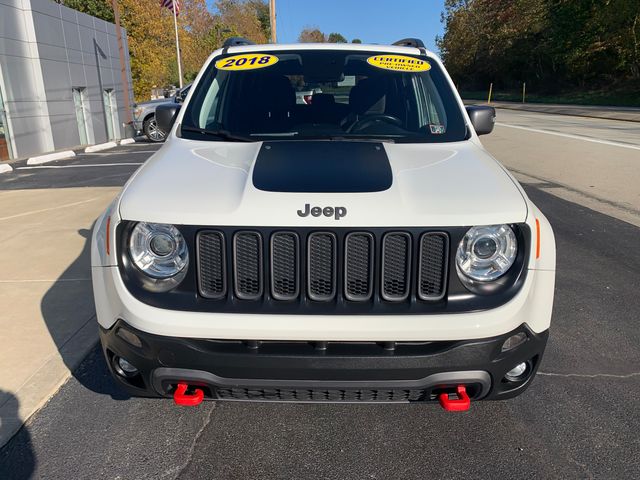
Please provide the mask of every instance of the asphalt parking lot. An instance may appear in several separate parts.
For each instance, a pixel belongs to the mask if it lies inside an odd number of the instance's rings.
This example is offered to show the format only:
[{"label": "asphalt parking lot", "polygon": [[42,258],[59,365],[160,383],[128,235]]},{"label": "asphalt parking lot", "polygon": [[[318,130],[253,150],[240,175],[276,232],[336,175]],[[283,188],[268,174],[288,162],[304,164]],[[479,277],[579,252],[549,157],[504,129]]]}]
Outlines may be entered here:
[{"label": "asphalt parking lot", "polygon": [[[484,145],[522,178],[528,194],[550,220],[556,234],[558,265],[556,295],[550,340],[537,378],[525,394],[507,402],[475,402],[467,413],[446,413],[435,405],[353,405],[208,402],[194,408],[179,408],[169,401],[126,397],[111,381],[100,352],[95,347],[57,393],[0,452],[0,478],[321,478],[325,479],[448,478],[640,478],[640,412],[637,406],[640,393],[640,330],[638,326],[640,275],[638,188],[627,174],[640,166],[640,150],[617,146],[636,136],[640,127],[621,124],[616,136],[604,138],[602,132],[589,127],[590,121],[571,117],[580,126],[556,125],[556,132],[610,142],[615,145],[565,138],[546,138],[544,133],[500,126]],[[158,146],[140,143],[130,147],[56,163],[44,168],[20,168],[0,178],[0,192],[39,189],[113,187],[121,185]],[[611,166],[603,163],[599,171],[572,173],[565,167],[572,162],[597,162],[582,152],[595,150],[603,162],[614,159],[627,180],[617,191],[607,183]],[[498,121],[539,131],[545,115],[526,116],[500,111]],[[553,141],[563,141],[562,154],[550,159],[545,152],[536,166],[525,160],[552,148]],[[514,158],[514,143],[524,150]]]}]

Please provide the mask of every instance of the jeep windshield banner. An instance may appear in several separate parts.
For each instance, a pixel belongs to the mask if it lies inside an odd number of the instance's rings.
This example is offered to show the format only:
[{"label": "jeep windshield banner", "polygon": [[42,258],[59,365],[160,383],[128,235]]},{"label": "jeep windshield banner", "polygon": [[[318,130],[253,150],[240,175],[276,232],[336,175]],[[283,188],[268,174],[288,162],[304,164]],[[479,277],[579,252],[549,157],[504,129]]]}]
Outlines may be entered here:
[{"label": "jeep windshield banner", "polygon": [[419,72],[431,70],[431,66],[427,61],[401,55],[378,55],[367,58],[367,62],[372,66],[383,69],[388,70],[404,72]]},{"label": "jeep windshield banner", "polygon": [[215,67],[219,70],[237,71],[240,70],[251,70],[263,68],[271,66],[278,62],[278,57],[273,55],[257,53],[237,55],[218,60],[215,64]]}]

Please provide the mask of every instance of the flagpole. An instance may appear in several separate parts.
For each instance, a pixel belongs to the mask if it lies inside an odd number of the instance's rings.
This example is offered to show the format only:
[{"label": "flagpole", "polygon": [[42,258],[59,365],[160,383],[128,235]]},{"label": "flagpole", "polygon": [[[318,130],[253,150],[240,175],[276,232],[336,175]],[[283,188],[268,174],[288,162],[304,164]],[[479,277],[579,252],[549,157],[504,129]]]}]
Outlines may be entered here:
[{"label": "flagpole", "polygon": [[175,36],[176,42],[177,60],[179,80],[179,86],[182,90],[183,84],[180,48],[179,43],[178,30],[177,19],[176,4],[176,0],[172,0],[172,7],[174,20]]}]

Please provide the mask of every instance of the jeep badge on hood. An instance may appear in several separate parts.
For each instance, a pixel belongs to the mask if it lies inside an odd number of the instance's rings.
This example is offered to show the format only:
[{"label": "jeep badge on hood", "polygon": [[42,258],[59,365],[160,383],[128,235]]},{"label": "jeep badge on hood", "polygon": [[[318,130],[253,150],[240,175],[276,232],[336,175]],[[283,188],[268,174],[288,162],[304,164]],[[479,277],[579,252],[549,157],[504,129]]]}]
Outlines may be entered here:
[{"label": "jeep badge on hood", "polygon": [[321,215],[328,217],[334,216],[335,220],[339,220],[347,214],[347,209],[344,207],[319,207],[317,206],[311,207],[310,204],[305,204],[304,210],[298,210],[297,212],[298,216],[302,217],[306,217],[310,214],[314,217],[318,217]]}]

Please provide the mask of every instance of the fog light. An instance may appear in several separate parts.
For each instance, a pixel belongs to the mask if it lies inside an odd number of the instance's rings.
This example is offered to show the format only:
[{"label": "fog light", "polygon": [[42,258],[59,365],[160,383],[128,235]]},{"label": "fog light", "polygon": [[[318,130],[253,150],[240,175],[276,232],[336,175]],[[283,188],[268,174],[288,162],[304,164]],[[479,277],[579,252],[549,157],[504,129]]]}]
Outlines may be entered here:
[{"label": "fog light", "polygon": [[527,340],[527,336],[525,332],[520,332],[513,335],[508,338],[503,344],[501,350],[503,352],[514,349],[515,348],[523,343]]},{"label": "fog light", "polygon": [[133,365],[123,358],[121,357],[114,357],[114,366],[118,374],[124,377],[132,377],[138,374],[138,369]]},{"label": "fog light", "polygon": [[528,372],[528,365],[526,362],[522,362],[512,369],[506,373],[505,378],[509,381],[515,382],[516,381],[520,381],[525,378],[525,377]]}]

